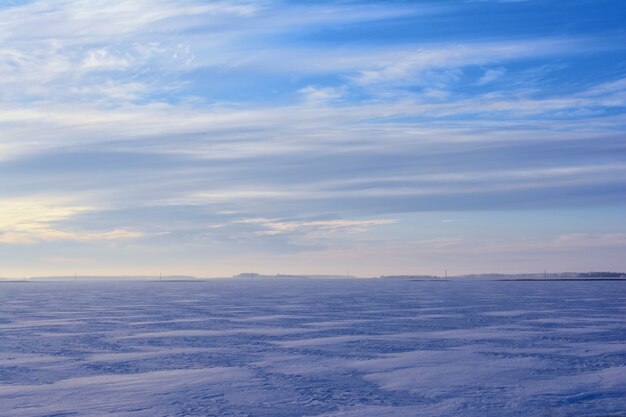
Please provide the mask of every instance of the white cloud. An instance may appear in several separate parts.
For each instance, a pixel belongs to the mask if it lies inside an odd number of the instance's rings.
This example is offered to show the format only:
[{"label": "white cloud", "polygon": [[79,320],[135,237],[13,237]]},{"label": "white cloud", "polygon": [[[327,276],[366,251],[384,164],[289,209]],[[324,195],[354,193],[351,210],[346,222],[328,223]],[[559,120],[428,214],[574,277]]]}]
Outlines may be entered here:
[{"label": "white cloud", "polygon": [[287,221],[275,219],[260,218],[239,219],[232,223],[252,224],[260,226],[263,229],[255,233],[259,235],[269,235],[292,234],[296,233],[311,237],[320,237],[340,233],[361,233],[367,231],[370,227],[393,224],[397,221],[393,219],[359,220],[348,220],[344,219],[324,220],[300,221],[295,220]]},{"label": "white cloud", "polygon": [[[498,42],[484,42],[476,43],[435,45],[412,50],[406,50],[376,55],[370,58],[369,68],[361,69],[353,79],[358,84],[365,85],[388,84],[405,84],[418,83],[420,75],[425,71],[436,68],[447,69],[524,59],[530,57],[541,57],[557,53],[562,54],[573,53],[581,48],[586,49],[583,42],[573,39],[537,39],[533,40]],[[364,61],[361,65],[366,66]]]},{"label": "white cloud", "polygon": [[345,91],[345,88],[327,87],[320,87],[308,86],[297,91],[306,99],[304,100],[310,103],[323,103],[339,99],[342,97]]},{"label": "white cloud", "polygon": [[[0,160],[35,152],[116,141],[141,142],[143,147],[152,151],[189,153],[217,157],[256,156],[322,149],[335,143],[373,149],[414,140],[446,141],[463,136],[468,140],[488,140],[489,134],[469,135],[425,124],[389,123],[365,123],[403,117],[438,118],[470,116],[478,112],[521,117],[553,111],[576,111],[604,100],[601,96],[540,99],[511,96],[482,96],[463,101],[454,98],[447,87],[459,77],[459,68],[469,65],[483,65],[524,58],[585,51],[584,42],[570,39],[535,39],[522,41],[480,42],[383,47],[307,49],[272,42],[272,48],[259,46],[263,37],[313,26],[441,12],[441,8],[390,7],[341,4],[279,7],[271,2],[139,0],[135,2],[66,0],[58,2],[40,1],[0,10],[0,119],[3,123]],[[290,105],[209,105],[204,101],[178,96],[177,91],[188,82],[182,74],[193,68],[232,69],[233,65],[275,74],[333,73],[349,78],[347,84],[334,86],[312,85],[297,88],[304,102]],[[167,150],[163,144],[151,146],[146,137],[179,136],[198,133],[209,139],[219,134],[219,142],[206,139],[182,144],[173,140]],[[421,82],[426,89],[418,94],[394,93],[387,87]],[[376,90],[374,99],[351,101],[345,98],[354,89]]]},{"label": "white cloud", "polygon": [[502,68],[490,68],[492,69],[487,69],[484,74],[479,80],[477,84],[482,85],[488,84],[499,79],[504,75],[506,71]]},{"label": "white cloud", "polygon": [[0,243],[9,244],[33,244],[45,241],[77,241],[81,242],[100,241],[107,241],[133,239],[144,237],[144,233],[136,231],[124,229],[117,229],[100,232],[84,232],[66,231],[45,227],[37,227],[28,230],[15,232],[0,232]]},{"label": "white cloud", "polygon": [[[427,196],[541,190],[614,183],[624,175],[624,165],[606,160],[587,160],[580,150],[575,159],[552,161],[546,166],[527,166],[525,159],[504,161],[499,167],[465,163],[463,151],[518,149],[526,142],[558,143],[565,150],[593,140],[615,140],[624,129],[626,116],[606,113],[626,103],[624,79],[562,91],[538,90],[534,84],[516,83],[515,61],[552,60],[594,50],[593,41],[574,38],[462,39],[447,42],[421,41],[368,43],[338,42],[321,45],[312,40],[316,31],[374,20],[442,12],[442,8],[341,3],[277,3],[269,1],[65,0],[39,1],[0,10],[0,160],[18,167],[8,175],[25,176],[18,165],[51,153],[89,152],[142,154],[141,163],[111,165],[110,179],[80,167],[67,174],[91,189],[89,198],[7,200],[0,212],[0,242],[26,244],[45,241],[103,241],[132,239],[153,234],[129,229],[122,223],[100,230],[92,220],[71,228],[83,214],[103,215],[103,208],[184,206],[200,218],[209,210],[247,218],[237,223],[223,223],[214,232],[247,226],[258,236],[285,241],[299,234],[303,240],[365,232],[394,221],[387,219],[371,220],[353,219],[363,207],[338,207],[333,201],[368,199],[383,204],[397,200],[428,200]],[[467,243],[460,238],[416,241],[413,248],[451,250]],[[348,220],[292,220],[297,216],[313,216],[316,209]],[[605,242],[611,239],[563,237],[561,246],[583,241]],[[164,165],[144,166],[142,161],[172,156]],[[53,185],[74,196],[73,184],[60,181]],[[238,93],[225,99],[214,91],[231,88]],[[32,170],[60,175],[53,164]],[[298,166],[316,156],[320,167]],[[173,234],[177,233],[178,220],[169,219]],[[507,74],[507,87],[495,82]],[[410,156],[417,161],[411,166],[402,158]],[[280,174],[264,174],[264,166]],[[1,192],[11,188],[3,181]]]},{"label": "white cloud", "polygon": [[103,231],[76,231],[64,230],[57,224],[71,219],[79,214],[93,210],[92,207],[74,205],[68,204],[61,199],[39,198],[21,199],[0,199],[0,243],[9,244],[31,244],[43,241],[90,241],[128,239],[142,237],[144,233],[125,229],[118,229]]},{"label": "white cloud", "polygon": [[626,233],[571,233],[558,235],[553,237],[540,240],[524,238],[518,239],[510,239],[506,241],[495,241],[471,239],[442,239],[449,244],[429,246],[429,250],[436,252],[443,251],[452,254],[495,254],[504,253],[517,254],[540,253],[554,253],[572,251],[577,252],[595,249],[614,249],[626,247]]}]

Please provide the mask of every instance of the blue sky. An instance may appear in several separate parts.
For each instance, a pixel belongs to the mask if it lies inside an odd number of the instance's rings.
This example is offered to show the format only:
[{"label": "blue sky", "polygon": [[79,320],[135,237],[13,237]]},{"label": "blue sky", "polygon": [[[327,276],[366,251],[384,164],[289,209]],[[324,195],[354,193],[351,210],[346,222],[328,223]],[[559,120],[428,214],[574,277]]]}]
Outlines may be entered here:
[{"label": "blue sky", "polygon": [[626,112],[626,7],[618,0],[281,1],[58,0],[0,2],[0,276],[71,274],[182,274],[222,276],[250,270],[262,273],[420,274],[553,271],[626,269]]}]

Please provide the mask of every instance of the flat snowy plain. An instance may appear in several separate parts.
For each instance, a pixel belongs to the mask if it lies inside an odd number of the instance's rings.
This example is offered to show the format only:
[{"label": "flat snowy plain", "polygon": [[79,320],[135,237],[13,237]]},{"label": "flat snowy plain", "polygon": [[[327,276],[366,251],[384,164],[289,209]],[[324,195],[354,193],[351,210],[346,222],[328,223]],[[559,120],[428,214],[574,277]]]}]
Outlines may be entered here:
[{"label": "flat snowy plain", "polygon": [[60,282],[0,283],[0,416],[30,416],[344,416],[357,417],[446,416],[626,416],[626,282],[544,282],[347,280],[223,280],[192,282]]}]

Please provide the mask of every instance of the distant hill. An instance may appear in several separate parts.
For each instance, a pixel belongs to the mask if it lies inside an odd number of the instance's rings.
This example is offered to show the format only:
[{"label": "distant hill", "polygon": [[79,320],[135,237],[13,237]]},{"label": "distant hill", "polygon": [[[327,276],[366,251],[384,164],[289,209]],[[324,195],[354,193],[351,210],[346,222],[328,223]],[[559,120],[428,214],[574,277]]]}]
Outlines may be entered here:
[{"label": "distant hill", "polygon": [[495,280],[570,280],[604,280],[608,279],[615,280],[626,279],[626,273],[618,272],[564,272],[560,273],[543,273],[521,274],[482,274],[466,275],[455,277],[461,279],[472,279]]},{"label": "distant hill", "polygon": [[[551,280],[564,280],[583,279],[587,280],[598,279],[619,279],[624,278],[626,281],[626,273],[620,272],[563,272],[559,273],[536,273],[514,274],[491,273],[479,274],[472,274],[453,276],[447,276],[448,279],[463,280],[542,280],[546,279]],[[418,280],[443,280],[442,276],[422,275],[391,275],[387,276],[380,276],[379,279],[395,279]]]},{"label": "distant hill", "polygon": [[[593,271],[591,272],[532,273],[522,274],[508,274],[494,273],[447,276],[449,280],[526,280],[534,281],[541,280],[626,280],[626,272]],[[210,278],[199,278],[194,276],[180,275],[146,276],[43,276],[24,278],[0,278],[0,282],[32,281],[37,282],[64,281],[81,281],[85,282],[100,281],[202,281]],[[418,274],[414,275],[382,275],[378,277],[359,277],[351,275],[285,274],[266,275],[252,272],[245,272],[230,277],[214,278],[220,279],[270,280],[275,279],[324,279],[328,280],[349,279],[365,279],[370,278],[404,280],[436,280],[443,281],[445,277],[439,276]]]},{"label": "distant hill", "polygon": [[578,276],[582,278],[615,278],[626,277],[626,273],[620,272],[589,272],[585,273],[579,273]]},{"label": "distant hill", "polygon": [[396,279],[403,280],[401,279],[408,280],[440,280],[444,277],[440,277],[431,275],[384,275],[379,277],[381,279]]}]

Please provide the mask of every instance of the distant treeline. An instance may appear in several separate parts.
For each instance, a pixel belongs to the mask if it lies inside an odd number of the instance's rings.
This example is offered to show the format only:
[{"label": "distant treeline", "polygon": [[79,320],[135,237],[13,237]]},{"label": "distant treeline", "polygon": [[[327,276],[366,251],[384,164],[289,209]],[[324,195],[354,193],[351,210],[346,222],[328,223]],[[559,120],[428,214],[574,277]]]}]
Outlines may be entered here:
[{"label": "distant treeline", "polygon": [[611,278],[626,277],[626,273],[620,272],[589,272],[585,273],[579,273],[578,276],[582,278]]}]

